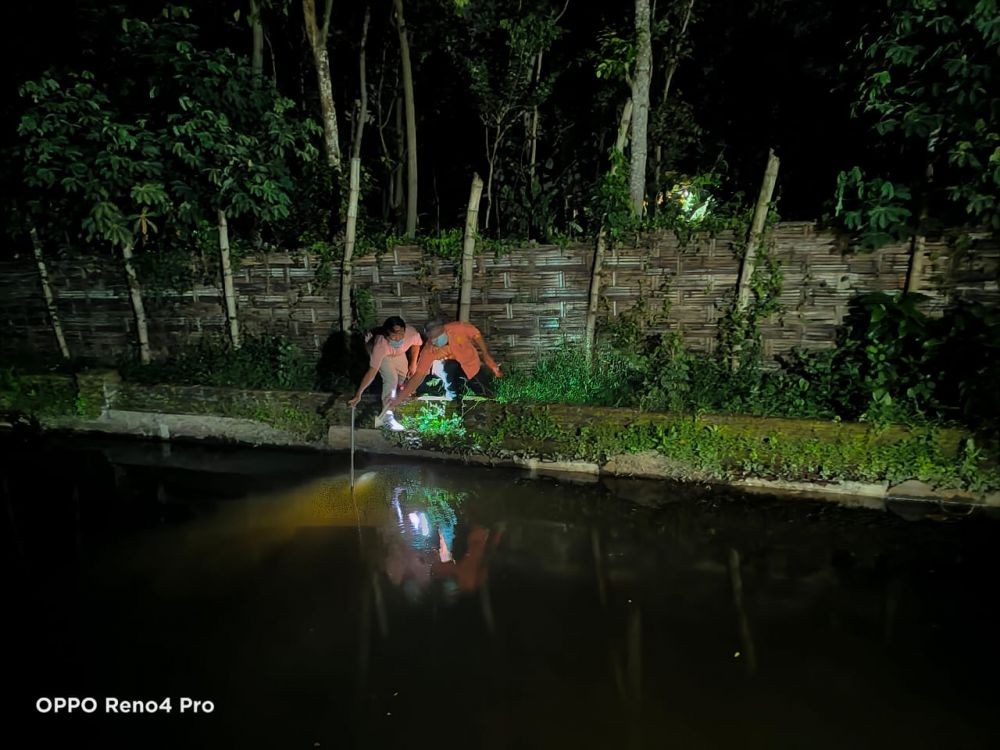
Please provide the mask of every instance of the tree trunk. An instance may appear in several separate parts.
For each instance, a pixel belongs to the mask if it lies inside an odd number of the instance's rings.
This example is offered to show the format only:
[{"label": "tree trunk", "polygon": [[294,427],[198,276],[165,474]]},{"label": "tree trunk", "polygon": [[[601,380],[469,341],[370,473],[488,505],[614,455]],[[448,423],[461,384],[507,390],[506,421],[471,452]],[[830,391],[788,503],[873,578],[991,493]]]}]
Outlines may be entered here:
[{"label": "tree trunk", "polygon": [[765,225],[771,200],[776,182],[780,161],[772,149],[769,153],[767,165],[753,217],[746,248],[740,269],[737,296],[737,310],[746,310],[751,290],[750,283],[754,270],[757,251]]},{"label": "tree trunk", "polygon": [[485,124],[484,129],[486,144],[486,153],[488,170],[488,174],[486,184],[486,196],[487,208],[484,226],[485,230],[489,230],[493,204],[492,189],[495,166],[501,135],[499,125],[497,128],[497,133],[492,145],[490,145],[489,130],[489,126]]},{"label": "tree trunk", "polygon": [[647,137],[652,59],[651,42],[650,11],[649,0],[635,0],[635,18],[637,53],[635,72],[632,83],[632,93],[633,109],[631,125],[630,195],[633,213],[637,216],[642,216],[645,195],[647,152]]},{"label": "tree trunk", "polygon": [[144,308],[140,285],[132,262],[133,256],[131,245],[126,244],[122,248],[123,262],[132,306],[136,321],[140,356],[140,363],[149,364],[151,360],[146,314]]},{"label": "tree trunk", "polygon": [[[353,156],[350,163],[350,181],[344,252],[343,258],[340,297],[340,314],[341,330],[346,333],[350,330],[352,323],[351,308],[352,286],[352,261],[354,249],[356,242],[356,232],[360,186],[360,160],[359,156]],[[345,346],[348,339],[345,335]]]},{"label": "tree trunk", "polygon": [[[584,342],[586,358],[589,363],[592,359],[596,333],[596,319],[599,303],[602,280],[603,263],[607,247],[607,231],[602,216],[602,223],[598,234],[590,283]],[[615,153],[622,154],[626,145],[633,108],[631,99],[628,99],[622,111],[615,146]],[[616,160],[612,158],[611,173],[616,171]]]},{"label": "tree trunk", "polygon": [[366,48],[367,36],[370,19],[370,6],[366,6],[360,43],[359,58],[359,105],[355,133],[352,145],[352,158],[360,158],[363,132],[368,116],[368,103],[366,57]]},{"label": "tree trunk", "polygon": [[238,349],[241,344],[238,321],[237,306],[231,262],[227,219],[225,211],[218,209],[218,220],[219,244],[224,296],[231,343],[234,349]]},{"label": "tree trunk", "polygon": [[[359,80],[360,96],[350,164],[349,191],[344,253],[342,263],[340,298],[340,314],[341,330],[346,333],[352,328],[352,316],[351,312],[353,256],[356,243],[358,211],[360,196],[360,158],[364,127],[367,119],[366,46],[368,28],[370,19],[370,8],[366,7],[360,43],[359,60]],[[350,338],[346,335],[343,338],[345,349],[350,350]]]},{"label": "tree trunk", "polygon": [[71,356],[66,342],[53,292],[49,281],[49,277],[40,242],[36,231],[34,227],[30,231],[31,239],[50,322],[63,359],[69,360]]},{"label": "tree trunk", "polygon": [[252,71],[255,81],[259,82],[262,78],[263,72],[263,58],[264,36],[262,20],[262,15],[261,0],[250,0],[250,21],[252,29],[252,37],[253,41],[251,63],[252,61]]},{"label": "tree trunk", "polygon": [[[682,43],[693,12],[693,7],[695,0],[690,0],[675,44],[673,56],[668,60],[663,93],[659,106],[664,108],[669,97],[669,92],[672,84],[672,80],[679,64],[679,56]],[[658,191],[662,158],[662,145],[657,143],[655,150],[654,179]]]},{"label": "tree trunk", "polygon": [[667,102],[674,75],[679,64],[678,58],[685,34],[692,15],[695,0],[689,0],[689,2],[682,25],[677,38],[675,46],[674,54],[668,63],[661,103]]},{"label": "tree trunk", "polygon": [[316,0],[302,0],[306,31],[313,55],[317,76],[324,133],[324,147],[329,166],[336,169],[340,169],[341,161],[335,104],[333,95],[329,55],[327,47],[328,32],[333,0],[326,0],[322,25],[317,24],[316,11]]},{"label": "tree trunk", "polygon": [[[531,115],[529,139],[530,144],[529,153],[529,173],[532,184],[535,178],[537,158],[537,146],[539,122],[539,108],[537,102],[533,107]],[[539,51],[537,55],[534,84],[539,85],[541,75],[543,56],[543,52]]]},{"label": "tree trunk", "polygon": [[474,252],[478,227],[478,212],[483,189],[483,182],[478,174],[474,174],[471,187],[464,233],[462,263],[462,276],[459,306],[459,322],[469,322],[471,302]]},{"label": "tree trunk", "polygon": [[407,164],[407,195],[406,234],[411,237],[415,235],[417,227],[417,192],[418,182],[416,128],[413,79],[407,31],[404,18],[402,0],[394,0],[395,11],[400,43],[401,61],[406,122]]},{"label": "tree trunk", "polygon": [[397,97],[395,104],[395,115],[396,135],[397,157],[395,169],[393,175],[390,205],[394,211],[400,210],[403,204],[403,197],[405,190],[403,178],[404,172],[405,150],[405,133],[403,123],[403,106],[401,97]]}]

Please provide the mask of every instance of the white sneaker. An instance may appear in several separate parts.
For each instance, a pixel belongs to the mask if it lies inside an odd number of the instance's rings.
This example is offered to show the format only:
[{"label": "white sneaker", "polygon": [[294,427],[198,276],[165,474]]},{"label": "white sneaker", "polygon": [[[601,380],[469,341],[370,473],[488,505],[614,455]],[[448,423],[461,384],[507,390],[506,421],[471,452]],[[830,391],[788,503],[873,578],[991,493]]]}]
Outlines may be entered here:
[{"label": "white sneaker", "polygon": [[375,428],[377,429],[385,427],[393,431],[404,431],[405,429],[394,417],[393,413],[388,411],[383,414],[385,415],[380,415],[375,418]]}]

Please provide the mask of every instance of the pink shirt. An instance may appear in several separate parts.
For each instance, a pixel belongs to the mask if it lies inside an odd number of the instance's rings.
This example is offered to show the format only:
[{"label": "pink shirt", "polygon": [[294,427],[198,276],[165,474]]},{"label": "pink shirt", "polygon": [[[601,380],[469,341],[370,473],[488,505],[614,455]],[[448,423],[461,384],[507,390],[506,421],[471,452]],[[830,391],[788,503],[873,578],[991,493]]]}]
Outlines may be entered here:
[{"label": "pink shirt", "polygon": [[421,336],[415,327],[407,326],[405,329],[401,345],[397,349],[391,346],[386,338],[380,335],[376,336],[370,360],[370,367],[376,369],[380,367],[385,356],[404,356],[406,351],[413,346],[422,346],[422,341]]}]

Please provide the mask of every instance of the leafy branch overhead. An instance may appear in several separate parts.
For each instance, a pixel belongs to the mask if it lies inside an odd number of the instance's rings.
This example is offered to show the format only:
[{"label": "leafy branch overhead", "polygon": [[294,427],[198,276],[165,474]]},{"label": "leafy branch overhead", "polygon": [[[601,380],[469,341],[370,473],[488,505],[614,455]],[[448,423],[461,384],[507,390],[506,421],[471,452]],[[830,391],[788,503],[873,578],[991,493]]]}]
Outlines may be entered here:
[{"label": "leafy branch overhead", "polygon": [[861,234],[867,244],[874,246],[916,230],[956,223],[1000,229],[1000,90],[996,79],[998,55],[1000,51],[1000,17],[995,0],[892,0],[886,14],[860,37],[852,51],[863,69],[854,107],[855,116],[867,122],[877,137],[873,165],[869,170],[857,167],[839,176],[837,214],[842,215],[848,228]]}]

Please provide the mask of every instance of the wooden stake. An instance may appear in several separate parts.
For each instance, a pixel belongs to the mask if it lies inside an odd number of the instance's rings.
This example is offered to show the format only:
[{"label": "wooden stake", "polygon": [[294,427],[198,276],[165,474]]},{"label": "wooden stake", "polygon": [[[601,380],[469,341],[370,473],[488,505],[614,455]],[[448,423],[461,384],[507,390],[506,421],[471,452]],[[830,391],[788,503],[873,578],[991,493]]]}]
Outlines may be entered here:
[{"label": "wooden stake", "polygon": [[[352,156],[350,163],[350,180],[348,208],[345,235],[345,243],[342,268],[340,297],[341,319],[341,330],[346,333],[350,330],[352,322],[351,311],[352,271],[352,264],[353,254],[356,242],[356,233],[360,187],[360,160],[359,156]],[[348,337],[344,335],[345,346],[348,346]]]},{"label": "wooden stake", "polygon": [[779,159],[771,148],[764,177],[755,209],[749,234],[745,254],[741,264],[737,292],[737,309],[743,311],[749,302],[750,288],[750,282],[754,270],[757,251],[765,225],[770,204],[775,186],[780,163]]},{"label": "wooden stake", "polygon": [[472,180],[464,233],[461,275],[461,284],[459,308],[459,322],[469,322],[470,314],[474,254],[478,225],[478,216],[480,203],[483,190],[483,182],[480,176],[475,172]]},{"label": "wooden stake", "polygon": [[227,218],[224,210],[218,209],[219,243],[224,295],[230,339],[233,349],[238,349],[241,344],[239,329],[236,299],[231,262]]},{"label": "wooden stake", "polygon": [[136,320],[140,354],[140,363],[149,364],[151,360],[147,323],[140,285],[132,262],[133,256],[132,247],[129,243],[122,247],[123,262],[133,310]]},{"label": "wooden stake", "polygon": [[49,277],[41,246],[36,230],[33,226],[29,232],[38,269],[48,314],[62,357],[67,360],[71,358],[62,328],[54,295],[49,281]]}]

